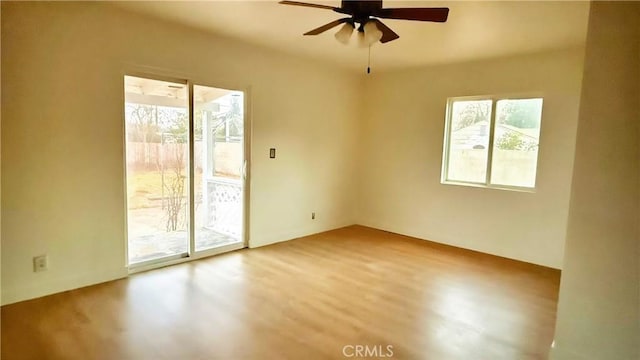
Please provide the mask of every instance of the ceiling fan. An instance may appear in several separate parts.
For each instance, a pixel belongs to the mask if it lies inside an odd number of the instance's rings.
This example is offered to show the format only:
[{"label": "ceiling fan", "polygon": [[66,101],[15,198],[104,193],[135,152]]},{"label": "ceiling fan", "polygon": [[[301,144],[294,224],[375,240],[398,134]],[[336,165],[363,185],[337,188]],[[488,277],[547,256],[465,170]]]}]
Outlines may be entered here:
[{"label": "ceiling fan", "polygon": [[280,4],[299,6],[332,10],[338,13],[351,16],[336,20],[305,33],[304,35],[318,35],[341,24],[345,24],[335,35],[336,39],[344,44],[348,43],[352,33],[358,23],[358,31],[361,42],[370,45],[378,41],[385,43],[400,38],[397,34],[377,18],[437,22],[446,22],[449,10],[448,8],[382,8],[382,0],[367,0],[363,1],[349,0],[343,0],[340,7],[293,1],[279,1]]}]

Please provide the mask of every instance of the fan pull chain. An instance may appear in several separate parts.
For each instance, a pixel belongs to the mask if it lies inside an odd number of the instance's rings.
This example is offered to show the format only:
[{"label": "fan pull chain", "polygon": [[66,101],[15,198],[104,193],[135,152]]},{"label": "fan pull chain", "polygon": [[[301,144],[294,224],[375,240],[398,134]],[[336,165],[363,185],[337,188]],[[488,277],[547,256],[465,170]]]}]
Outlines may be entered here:
[{"label": "fan pull chain", "polygon": [[370,72],[370,67],[371,51],[371,45],[369,45],[368,50],[368,59],[367,74],[370,74],[371,70]]}]

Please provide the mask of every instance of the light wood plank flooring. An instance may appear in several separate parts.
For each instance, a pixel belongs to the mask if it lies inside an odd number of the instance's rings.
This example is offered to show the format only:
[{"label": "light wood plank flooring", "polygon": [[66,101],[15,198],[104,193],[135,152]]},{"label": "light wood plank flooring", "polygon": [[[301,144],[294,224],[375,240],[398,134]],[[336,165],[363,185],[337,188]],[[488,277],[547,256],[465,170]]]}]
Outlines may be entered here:
[{"label": "light wood plank flooring", "polygon": [[550,269],[357,226],[353,226],[257,249],[245,250],[135,275],[129,278],[2,307],[1,359],[343,359],[355,354],[355,345],[365,345],[383,355],[389,355],[387,345],[392,345],[393,359],[546,359],[553,336],[560,271]]}]

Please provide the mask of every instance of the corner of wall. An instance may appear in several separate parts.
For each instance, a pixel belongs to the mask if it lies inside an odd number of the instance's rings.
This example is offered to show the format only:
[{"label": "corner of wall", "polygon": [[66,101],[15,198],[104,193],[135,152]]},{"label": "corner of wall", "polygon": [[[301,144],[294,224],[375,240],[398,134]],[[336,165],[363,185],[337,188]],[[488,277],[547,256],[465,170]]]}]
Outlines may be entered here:
[{"label": "corner of wall", "polygon": [[[2,185],[2,176],[1,172],[2,154],[2,140],[1,142],[2,134],[2,117],[1,110],[4,106],[1,106],[2,98],[2,75],[2,67],[0,61],[0,303],[2,298],[2,251],[1,253],[2,245],[2,215],[1,211],[2,207],[2,197],[1,193]],[[2,41],[2,37],[0,34],[0,59],[2,59]],[[2,27],[2,14],[1,16],[2,8],[2,4],[0,4],[0,30]]]},{"label": "corner of wall", "polygon": [[555,336],[556,348],[551,351],[552,359],[600,358],[605,359],[637,359],[640,354],[640,218],[640,128],[638,124],[640,92],[640,29],[636,20],[640,17],[640,3],[595,1],[591,3],[575,155],[563,271],[560,287]]}]

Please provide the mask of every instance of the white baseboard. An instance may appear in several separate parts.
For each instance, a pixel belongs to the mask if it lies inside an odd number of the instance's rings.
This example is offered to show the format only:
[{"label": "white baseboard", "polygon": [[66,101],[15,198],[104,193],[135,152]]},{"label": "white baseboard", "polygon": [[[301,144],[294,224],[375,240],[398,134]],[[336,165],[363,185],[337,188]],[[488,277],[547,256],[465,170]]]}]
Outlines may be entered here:
[{"label": "white baseboard", "polygon": [[128,274],[126,267],[120,267],[94,273],[80,273],[56,279],[29,284],[28,286],[9,288],[6,287],[2,289],[2,295],[1,304],[5,305],[66,291],[97,284],[118,279],[126,278]]},{"label": "white baseboard", "polygon": [[[28,286],[4,287],[1,294],[1,304],[6,305],[79,288],[128,277],[128,269],[125,267],[119,267],[97,272],[73,274],[69,276],[35,282],[31,282]],[[261,238],[259,242],[250,241],[249,247],[254,248],[269,245],[340,228],[354,224],[350,222],[346,223],[341,222],[330,224],[316,224],[272,234]]]},{"label": "white baseboard", "polygon": [[302,227],[293,229],[289,229],[285,231],[267,235],[256,241],[249,240],[249,248],[255,248],[269,245],[315,234],[333,230],[357,224],[350,222],[339,222],[328,225],[315,225]]}]

